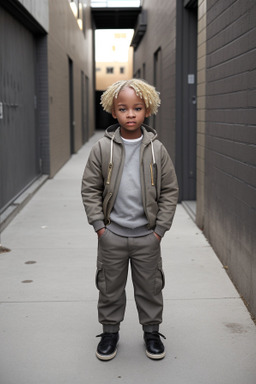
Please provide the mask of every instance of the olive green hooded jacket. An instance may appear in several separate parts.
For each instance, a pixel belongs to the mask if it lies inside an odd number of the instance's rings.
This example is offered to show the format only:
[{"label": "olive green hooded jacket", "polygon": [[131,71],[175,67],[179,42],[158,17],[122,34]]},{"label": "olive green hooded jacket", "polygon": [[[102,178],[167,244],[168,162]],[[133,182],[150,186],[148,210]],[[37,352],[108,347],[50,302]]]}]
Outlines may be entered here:
[{"label": "olive green hooded jacket", "polygon": [[[105,132],[105,135],[92,147],[84,172],[82,180],[82,197],[89,224],[93,225],[96,232],[110,223],[110,214],[115,202],[118,191],[123,169],[125,153],[121,138],[119,124],[111,125]],[[140,175],[142,198],[144,210],[148,221],[148,228],[154,230],[159,236],[163,237],[165,232],[170,229],[173,219],[178,199],[178,187],[177,180],[173,164],[164,145],[158,140],[156,131],[143,123],[142,130],[143,136],[140,153]]]}]

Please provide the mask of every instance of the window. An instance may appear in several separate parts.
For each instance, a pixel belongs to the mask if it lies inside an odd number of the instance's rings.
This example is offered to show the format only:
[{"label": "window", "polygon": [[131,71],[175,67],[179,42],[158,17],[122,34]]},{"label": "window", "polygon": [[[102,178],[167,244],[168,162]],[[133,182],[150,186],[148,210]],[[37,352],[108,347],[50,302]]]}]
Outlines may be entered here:
[{"label": "window", "polygon": [[109,74],[113,74],[114,72],[114,67],[107,67],[106,69],[106,73]]},{"label": "window", "polygon": [[120,67],[120,74],[124,74],[125,72],[125,67]]}]

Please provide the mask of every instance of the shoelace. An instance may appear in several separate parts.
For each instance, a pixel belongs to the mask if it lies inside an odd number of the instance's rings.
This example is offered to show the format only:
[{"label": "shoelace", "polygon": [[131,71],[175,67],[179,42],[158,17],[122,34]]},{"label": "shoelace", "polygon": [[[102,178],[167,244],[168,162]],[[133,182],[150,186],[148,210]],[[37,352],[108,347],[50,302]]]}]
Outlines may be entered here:
[{"label": "shoelace", "polygon": [[154,332],[144,332],[147,333],[150,337],[150,335],[155,336],[160,336],[164,338],[165,340],[166,338],[164,335],[157,331],[152,331]]},{"label": "shoelace", "polygon": [[116,335],[116,333],[102,332],[104,333],[102,333],[98,335],[95,336],[98,337],[106,337],[107,336],[112,337],[112,335]]}]

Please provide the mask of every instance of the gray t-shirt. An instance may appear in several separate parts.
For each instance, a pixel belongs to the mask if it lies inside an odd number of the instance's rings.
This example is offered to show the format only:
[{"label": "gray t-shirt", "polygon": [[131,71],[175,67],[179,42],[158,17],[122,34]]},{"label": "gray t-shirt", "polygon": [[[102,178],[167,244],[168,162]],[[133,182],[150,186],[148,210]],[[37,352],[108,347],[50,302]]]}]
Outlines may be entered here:
[{"label": "gray t-shirt", "polygon": [[143,136],[137,139],[129,140],[122,138],[125,152],[125,162],[118,193],[115,202],[113,209],[110,216],[111,224],[107,227],[114,233],[124,236],[129,236],[134,237],[147,235],[153,231],[147,228],[148,221],[145,215],[142,201],[140,177],[140,149]]}]

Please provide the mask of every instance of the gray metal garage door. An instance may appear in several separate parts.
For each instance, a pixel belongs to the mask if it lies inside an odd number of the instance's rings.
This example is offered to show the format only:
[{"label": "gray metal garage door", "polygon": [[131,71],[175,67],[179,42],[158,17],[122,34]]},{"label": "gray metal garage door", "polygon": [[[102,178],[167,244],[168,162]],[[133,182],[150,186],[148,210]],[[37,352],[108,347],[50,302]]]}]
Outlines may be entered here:
[{"label": "gray metal garage door", "polygon": [[13,18],[10,14],[0,7],[0,212],[39,175],[39,163],[38,136],[36,126],[35,64],[35,43],[33,35],[21,24]]}]

